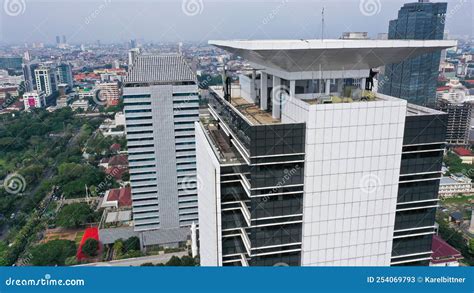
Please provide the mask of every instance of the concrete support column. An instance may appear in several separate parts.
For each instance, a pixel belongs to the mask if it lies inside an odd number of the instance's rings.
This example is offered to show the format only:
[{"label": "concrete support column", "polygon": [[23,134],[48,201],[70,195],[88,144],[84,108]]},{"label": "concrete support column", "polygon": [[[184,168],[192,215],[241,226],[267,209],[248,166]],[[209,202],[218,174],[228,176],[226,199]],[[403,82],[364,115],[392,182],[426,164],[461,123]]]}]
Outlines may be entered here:
[{"label": "concrete support column", "polygon": [[290,80],[290,86],[289,91],[290,99],[295,98],[296,92],[296,81],[294,80]]},{"label": "concrete support column", "polygon": [[251,78],[250,95],[251,100],[254,102],[255,102],[257,97],[256,96],[256,71],[254,68],[252,71]]},{"label": "concrete support column", "polygon": [[281,110],[280,108],[281,104],[281,95],[282,91],[281,84],[281,80],[278,76],[273,76],[273,80],[272,99],[272,117],[276,119],[280,119],[281,115]]},{"label": "concrete support column", "polygon": [[260,108],[263,110],[267,110],[268,108],[268,77],[267,73],[261,72],[261,81],[260,100]]},{"label": "concrete support column", "polygon": [[331,81],[330,79],[326,79],[325,84],[325,95],[330,95],[330,91]]},{"label": "concrete support column", "polygon": [[344,87],[343,88],[344,80],[342,79],[338,79],[336,80],[337,84],[337,90],[341,95],[342,97],[343,93]]},{"label": "concrete support column", "polygon": [[360,88],[361,90],[365,90],[366,80],[366,78],[362,78],[360,82]]}]

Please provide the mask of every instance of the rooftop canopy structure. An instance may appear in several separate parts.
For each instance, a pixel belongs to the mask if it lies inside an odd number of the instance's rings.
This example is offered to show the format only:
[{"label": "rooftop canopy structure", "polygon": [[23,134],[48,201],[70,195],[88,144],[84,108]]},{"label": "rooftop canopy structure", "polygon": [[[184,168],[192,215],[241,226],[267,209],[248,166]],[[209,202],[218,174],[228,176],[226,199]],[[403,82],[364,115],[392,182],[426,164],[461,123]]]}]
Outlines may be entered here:
[{"label": "rooftop canopy structure", "polygon": [[388,64],[400,62],[420,55],[445,49],[456,46],[456,41],[448,40],[349,40],[340,39],[336,40],[252,40],[209,41],[209,44],[213,45],[235,54],[263,68],[270,68],[290,72],[329,70],[354,70],[374,68]]},{"label": "rooftop canopy structure", "polygon": [[[248,76],[242,76],[240,80],[240,94],[242,98],[257,105],[261,110],[271,112],[274,119],[280,119],[283,105],[288,97],[296,98],[311,104],[336,103],[347,103],[355,101],[373,101],[382,96],[372,92],[378,72],[377,68],[389,64],[396,63],[428,53],[439,51],[458,45],[456,41],[448,40],[361,40],[340,39],[336,40],[245,40],[209,41],[210,44],[235,54],[247,60],[253,69],[252,74]],[[230,101],[230,97],[235,98],[235,90],[227,85],[223,96]]]}]

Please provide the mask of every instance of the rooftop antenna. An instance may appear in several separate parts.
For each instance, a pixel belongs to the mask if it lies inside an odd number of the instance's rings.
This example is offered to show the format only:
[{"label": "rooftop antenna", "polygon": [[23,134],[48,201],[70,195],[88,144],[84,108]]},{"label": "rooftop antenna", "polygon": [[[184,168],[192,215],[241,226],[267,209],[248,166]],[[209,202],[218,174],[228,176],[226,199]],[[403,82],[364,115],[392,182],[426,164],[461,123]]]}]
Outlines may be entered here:
[{"label": "rooftop antenna", "polygon": [[325,19],[324,17],[325,9],[323,6],[321,14],[322,19],[321,32],[321,40],[325,39],[324,38],[324,31]]}]

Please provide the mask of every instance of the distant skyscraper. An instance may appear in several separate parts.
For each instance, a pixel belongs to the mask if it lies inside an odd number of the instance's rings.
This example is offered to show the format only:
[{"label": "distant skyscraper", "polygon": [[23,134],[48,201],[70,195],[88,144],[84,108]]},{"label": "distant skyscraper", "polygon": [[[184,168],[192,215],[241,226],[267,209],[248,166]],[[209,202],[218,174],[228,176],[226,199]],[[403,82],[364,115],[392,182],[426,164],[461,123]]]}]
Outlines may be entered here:
[{"label": "distant skyscraper", "polygon": [[30,92],[36,89],[36,78],[35,71],[39,66],[39,64],[37,63],[25,60],[25,64],[22,64],[23,74],[25,83],[24,87],[26,88],[23,90]]},{"label": "distant skyscraper", "polygon": [[[405,99],[411,103],[434,107],[436,100],[436,90],[439,68],[441,51],[432,53],[409,59],[403,62],[386,66],[383,81],[380,87],[382,93],[398,97]],[[388,39],[440,40],[444,39],[443,38],[445,23],[445,16],[447,8],[447,3],[431,3],[426,0],[421,0],[417,3],[413,3],[405,4],[399,11],[397,19],[390,21]]]},{"label": "distant skyscraper", "polygon": [[140,52],[140,49],[138,48],[134,48],[129,50],[128,63],[129,67],[133,65],[134,63],[134,61]]},{"label": "distant skyscraper", "polygon": [[198,119],[199,102],[196,77],[182,56],[178,55],[138,55],[130,68],[124,83],[123,95],[126,126],[133,205],[133,215],[135,231],[143,231],[142,236],[145,246],[153,245],[174,244],[184,242],[190,233],[189,226],[198,220],[197,205],[196,162],[194,124]]},{"label": "distant skyscraper", "polygon": [[65,35],[63,35],[62,38],[62,42],[63,44],[67,44],[67,40]]},{"label": "distant skyscraper", "polygon": [[431,257],[431,242],[435,229],[435,216],[445,137],[446,113],[410,104],[406,100],[372,92],[373,68],[404,59],[407,53],[416,56],[453,46],[455,42],[443,41],[427,42],[423,41],[351,40],[279,40],[259,41],[215,41],[210,43],[241,56],[256,68],[250,76],[241,76],[240,85],[227,83],[222,87],[210,87],[209,117],[196,124],[196,145],[198,180],[200,257],[202,266],[360,266],[427,265]]},{"label": "distant skyscraper", "polygon": [[74,83],[73,85],[73,80],[72,67],[70,64],[66,63],[62,63],[57,66],[56,69],[58,81],[58,83],[65,84],[67,84],[72,90]]},{"label": "distant skyscraper", "polygon": [[59,45],[61,43],[60,36],[56,36],[56,44]]},{"label": "distant skyscraper", "polygon": [[21,70],[23,61],[22,57],[0,57],[0,69],[11,70]]},{"label": "distant skyscraper", "polygon": [[52,68],[43,67],[35,69],[35,73],[36,87],[39,92],[43,92],[48,96],[52,95],[57,89],[57,81],[55,72]]},{"label": "distant skyscraper", "polygon": [[137,47],[137,43],[135,39],[131,39],[133,40],[130,40],[130,49],[138,48]]}]

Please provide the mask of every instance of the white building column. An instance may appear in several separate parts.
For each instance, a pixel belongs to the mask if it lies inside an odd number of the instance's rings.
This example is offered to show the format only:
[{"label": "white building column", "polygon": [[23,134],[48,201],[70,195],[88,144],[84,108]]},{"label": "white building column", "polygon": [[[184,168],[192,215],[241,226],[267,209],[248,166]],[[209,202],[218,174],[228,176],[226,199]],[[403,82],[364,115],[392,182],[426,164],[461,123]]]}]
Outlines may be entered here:
[{"label": "white building column", "polygon": [[281,80],[278,76],[273,76],[273,80],[272,99],[272,117],[276,119],[280,119],[281,115],[281,109],[280,111],[281,101],[281,91],[282,93],[281,84]]},{"label": "white building column", "polygon": [[267,110],[268,108],[268,77],[267,73],[263,72],[261,72],[261,78],[260,97],[260,108],[263,110]]},{"label": "white building column", "polygon": [[290,80],[290,84],[289,93],[290,97],[288,98],[292,99],[295,98],[296,92],[296,80]]},{"label": "white building column", "polygon": [[254,102],[256,102],[256,71],[254,68],[252,71],[251,78],[250,95],[251,100]]},{"label": "white building column", "polygon": [[366,78],[362,78],[360,82],[360,88],[361,90],[365,90],[366,80]]},{"label": "white building column", "polygon": [[331,81],[330,79],[326,79],[325,82],[325,94],[326,96],[330,95],[330,91]]}]

